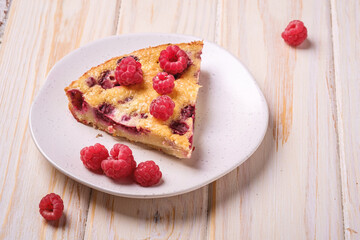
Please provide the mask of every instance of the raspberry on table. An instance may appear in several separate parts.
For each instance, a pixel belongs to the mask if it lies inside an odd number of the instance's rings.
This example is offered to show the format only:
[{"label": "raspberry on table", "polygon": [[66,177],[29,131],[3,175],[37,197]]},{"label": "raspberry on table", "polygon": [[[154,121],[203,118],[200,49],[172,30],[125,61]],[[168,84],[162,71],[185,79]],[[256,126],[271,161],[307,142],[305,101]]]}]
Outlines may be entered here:
[{"label": "raspberry on table", "polygon": [[137,183],[144,187],[152,186],[153,185],[157,184],[160,180],[162,176],[162,172],[160,170],[158,165],[153,161],[147,161],[139,164],[137,168],[135,169],[134,174],[134,178]]},{"label": "raspberry on table", "polygon": [[113,146],[114,147],[110,150],[110,154],[114,160],[122,160],[126,161],[130,164],[133,169],[135,169],[136,165],[136,163],[132,154],[132,150],[127,146],[123,144],[118,143]]},{"label": "raspberry on table", "polygon": [[171,45],[166,48],[166,49],[161,51],[160,54],[159,60],[160,66],[165,72],[175,75],[175,74],[183,72],[188,66],[189,58],[185,51],[181,49],[176,45]]},{"label": "raspberry on table", "polygon": [[150,114],[154,116],[156,118],[165,121],[171,117],[173,113],[175,107],[175,103],[173,101],[170,97],[166,95],[162,95],[153,100],[150,105]]},{"label": "raspberry on table", "polygon": [[109,154],[107,149],[102,145],[98,143],[97,142],[94,146],[84,147],[80,152],[80,157],[83,163],[88,169],[95,170],[95,171],[100,169],[101,167],[101,162],[109,157]]},{"label": "raspberry on table", "polygon": [[156,91],[158,93],[162,95],[166,94],[170,94],[175,86],[174,81],[175,83],[175,79],[173,75],[166,72],[159,72],[153,79],[153,87]]},{"label": "raspberry on table", "polygon": [[46,195],[46,196],[42,198],[39,204],[39,211],[42,216],[47,220],[58,220],[62,215],[64,208],[63,201],[60,196],[54,193],[51,193]]},{"label": "raspberry on table", "polygon": [[299,20],[294,20],[290,22],[284,31],[281,35],[285,42],[292,46],[297,46],[301,44],[307,37],[307,28],[305,27],[303,22]]},{"label": "raspberry on table", "polygon": [[143,80],[143,73],[141,67],[141,63],[136,61],[133,57],[127,57],[122,59],[116,68],[115,73],[115,78],[117,82],[121,85],[129,85],[141,83]]},{"label": "raspberry on table", "polygon": [[[111,155],[109,158],[101,162],[101,167],[106,175],[107,176],[114,179],[119,179],[125,177],[126,177],[132,174],[135,168],[132,162],[122,159],[114,159]],[[136,162],[135,165],[136,167]]]}]

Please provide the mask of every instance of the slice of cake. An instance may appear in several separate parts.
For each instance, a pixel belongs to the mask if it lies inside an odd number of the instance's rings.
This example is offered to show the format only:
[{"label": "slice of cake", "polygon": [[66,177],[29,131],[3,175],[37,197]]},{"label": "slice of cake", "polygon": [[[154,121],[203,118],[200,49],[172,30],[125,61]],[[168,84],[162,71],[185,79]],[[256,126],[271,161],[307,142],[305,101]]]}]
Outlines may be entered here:
[{"label": "slice of cake", "polygon": [[69,109],[77,121],[90,125],[116,136],[124,137],[132,141],[140,142],[179,158],[190,158],[193,150],[193,132],[195,116],[195,107],[198,91],[200,87],[198,83],[203,43],[202,41],[177,44],[167,44],[143,49],[121,56],[113,58],[98,66],[92,68],[64,89],[69,100]]}]

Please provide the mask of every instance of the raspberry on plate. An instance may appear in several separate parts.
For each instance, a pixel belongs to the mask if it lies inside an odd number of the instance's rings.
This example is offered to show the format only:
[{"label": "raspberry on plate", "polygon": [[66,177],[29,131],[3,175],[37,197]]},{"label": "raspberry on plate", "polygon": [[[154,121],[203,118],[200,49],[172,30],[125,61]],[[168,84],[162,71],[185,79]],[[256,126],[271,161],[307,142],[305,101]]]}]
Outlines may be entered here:
[{"label": "raspberry on plate", "polygon": [[118,143],[113,146],[114,147],[110,150],[110,154],[114,160],[124,160],[129,163],[134,170],[136,166],[136,163],[132,154],[132,150],[127,146],[123,144]]},{"label": "raspberry on plate", "polygon": [[154,116],[156,118],[165,121],[171,117],[173,113],[175,107],[175,103],[173,101],[170,97],[166,95],[162,95],[153,100],[150,105],[150,114]]},{"label": "raspberry on plate", "polygon": [[159,72],[153,79],[153,87],[156,91],[158,93],[162,95],[166,94],[170,94],[175,86],[174,81],[175,83],[175,79],[174,76],[165,72]]},{"label": "raspberry on plate", "polygon": [[[107,176],[114,179],[118,179],[129,176],[133,173],[135,166],[134,168],[133,162],[134,160],[130,162],[126,160],[122,159],[114,159],[112,156],[107,159],[103,161],[102,160],[101,167],[106,175]],[[136,162],[135,165],[136,167]]]},{"label": "raspberry on plate", "polygon": [[189,58],[185,51],[181,49],[176,45],[171,45],[166,48],[166,49],[161,51],[160,54],[159,60],[160,66],[162,69],[168,73],[175,75],[175,74],[183,72],[188,66]]},{"label": "raspberry on plate", "polygon": [[143,80],[143,72],[141,68],[141,63],[136,61],[133,57],[124,57],[126,58],[122,59],[116,68],[115,73],[115,78],[120,85],[129,85],[141,83]]},{"label": "raspberry on plate", "polygon": [[281,35],[285,42],[292,46],[297,46],[301,44],[307,37],[307,28],[305,27],[303,22],[299,20],[294,20],[290,22],[284,31]]},{"label": "raspberry on plate", "polygon": [[98,143],[97,142],[94,146],[84,147],[80,152],[81,157],[80,157],[83,163],[87,168],[95,171],[100,169],[101,167],[101,162],[109,157],[109,154],[107,149],[102,145]]},{"label": "raspberry on plate", "polygon": [[152,186],[153,185],[157,184],[160,180],[162,176],[162,172],[160,170],[158,165],[153,161],[147,161],[139,164],[137,168],[135,169],[134,174],[134,178],[137,183],[144,187]]},{"label": "raspberry on plate", "polygon": [[58,220],[62,215],[64,207],[63,202],[63,201],[60,196],[54,193],[51,193],[46,195],[46,196],[42,198],[39,204],[39,211],[42,216],[47,220]]}]

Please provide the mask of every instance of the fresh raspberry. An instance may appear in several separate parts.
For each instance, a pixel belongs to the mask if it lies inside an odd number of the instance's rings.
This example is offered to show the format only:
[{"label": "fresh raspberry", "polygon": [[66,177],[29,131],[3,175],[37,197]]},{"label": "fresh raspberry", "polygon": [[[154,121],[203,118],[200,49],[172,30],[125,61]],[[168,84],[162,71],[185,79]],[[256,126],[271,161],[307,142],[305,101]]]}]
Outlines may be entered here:
[{"label": "fresh raspberry", "polygon": [[158,93],[162,95],[165,94],[170,94],[172,91],[175,85],[175,83],[174,85],[175,80],[174,76],[165,72],[159,72],[153,79],[153,87],[156,91]]},{"label": "fresh raspberry", "polygon": [[109,157],[109,154],[107,149],[102,145],[98,143],[97,142],[94,146],[84,147],[81,151],[80,153],[81,157],[80,157],[84,165],[88,168],[95,171],[100,169],[101,167],[101,162]]},{"label": "fresh raspberry", "polygon": [[134,170],[136,166],[136,163],[132,154],[132,150],[127,146],[123,144],[119,144],[119,142],[117,145],[116,143],[110,151],[110,155],[111,155],[113,159],[118,160],[124,160],[129,163]]},{"label": "fresh raspberry", "polygon": [[120,85],[128,85],[141,83],[143,80],[143,73],[141,67],[141,63],[136,61],[133,57],[127,57],[123,59],[122,59],[116,68],[115,73],[115,78]]},{"label": "fresh raspberry", "polygon": [[63,202],[63,201],[60,196],[54,193],[51,193],[46,195],[46,196],[42,198],[39,204],[39,211],[42,216],[47,220],[58,220],[62,215],[64,207]]},{"label": "fresh raspberry", "polygon": [[134,174],[134,178],[136,182],[142,186],[146,187],[151,186],[157,184],[160,180],[162,176],[162,172],[160,170],[158,165],[156,165],[154,161],[147,161],[139,164],[137,168],[135,169]]},{"label": "fresh raspberry", "polygon": [[103,161],[102,160],[101,167],[106,175],[114,179],[119,179],[125,177],[126,177],[132,174],[134,170],[134,167],[131,162],[121,159],[114,159],[112,156],[107,159]]},{"label": "fresh raspberry", "polygon": [[174,110],[175,104],[173,101],[170,97],[166,95],[162,95],[153,100],[150,105],[150,114],[154,116],[156,118],[165,121],[171,117],[172,115]]},{"label": "fresh raspberry", "polygon": [[169,45],[165,50],[161,51],[159,59],[160,67],[165,71],[171,74],[175,75],[175,74],[183,72],[188,66],[189,58],[187,54],[181,49],[176,45]]},{"label": "fresh raspberry", "polygon": [[307,28],[305,27],[303,22],[298,20],[294,20],[290,22],[284,31],[281,35],[285,42],[292,46],[297,46],[301,44],[307,37]]}]

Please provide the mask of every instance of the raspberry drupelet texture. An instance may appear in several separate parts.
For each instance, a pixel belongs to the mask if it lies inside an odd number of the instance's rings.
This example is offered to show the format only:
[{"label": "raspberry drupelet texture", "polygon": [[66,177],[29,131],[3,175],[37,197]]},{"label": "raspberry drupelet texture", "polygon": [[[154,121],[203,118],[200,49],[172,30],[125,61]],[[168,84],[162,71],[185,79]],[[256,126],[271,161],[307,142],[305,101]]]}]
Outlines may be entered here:
[{"label": "raspberry drupelet texture", "polygon": [[127,57],[123,59],[122,59],[116,68],[115,73],[115,78],[117,82],[121,85],[129,85],[141,83],[143,80],[143,73],[141,67],[141,63],[136,61],[133,57]]},{"label": "raspberry drupelet texture", "polygon": [[95,171],[100,169],[101,167],[101,162],[109,157],[109,154],[107,149],[102,145],[98,143],[97,143],[93,146],[91,146],[83,148],[80,152],[80,157],[83,163],[87,168]]},{"label": "raspberry drupelet texture", "polygon": [[160,52],[160,56],[159,59],[160,67],[166,72],[175,75],[175,74],[183,72],[188,66],[189,58],[185,51],[181,49],[176,45],[170,45],[164,50]]},{"label": "raspberry drupelet texture", "polygon": [[173,101],[170,97],[166,95],[162,95],[153,100],[150,105],[150,114],[154,116],[156,118],[165,121],[171,117],[172,115],[174,110],[175,104]]},{"label": "raspberry drupelet texture", "polygon": [[125,160],[121,159],[114,159],[113,157],[109,157],[109,158],[105,160],[101,163],[101,167],[103,170],[106,176],[107,176],[114,179],[118,179],[126,177],[132,174],[134,170],[131,163]]},{"label": "raspberry drupelet texture", "polygon": [[290,22],[284,31],[281,35],[285,42],[292,46],[297,46],[301,44],[307,37],[307,28],[305,27],[303,22],[298,20],[294,20]]},{"label": "raspberry drupelet texture", "polygon": [[147,161],[139,164],[137,168],[135,169],[134,174],[134,178],[136,182],[142,186],[146,187],[151,186],[157,184],[160,180],[162,176],[162,172],[160,170],[158,165],[153,161]]},{"label": "raspberry drupelet texture", "polygon": [[161,94],[162,95],[171,93],[175,85],[175,83],[174,85],[175,80],[174,76],[165,72],[159,72],[153,79],[153,87],[157,93]]},{"label": "raspberry drupelet texture", "polygon": [[129,147],[123,144],[118,143],[113,146],[113,147],[110,151],[110,155],[116,160],[124,160],[129,163],[134,170],[136,166],[136,163],[133,156],[132,151]]},{"label": "raspberry drupelet texture", "polygon": [[132,153],[131,149],[127,146],[123,144],[115,144],[111,150],[110,152],[111,156],[107,159],[105,160],[101,163],[101,167],[106,175],[111,178],[116,179],[122,178],[131,175],[136,167],[136,163],[132,154]]},{"label": "raspberry drupelet texture", "polygon": [[60,196],[54,193],[51,193],[46,195],[46,196],[42,198],[39,204],[39,211],[42,216],[47,220],[58,220],[62,215],[64,207],[63,202]]}]

